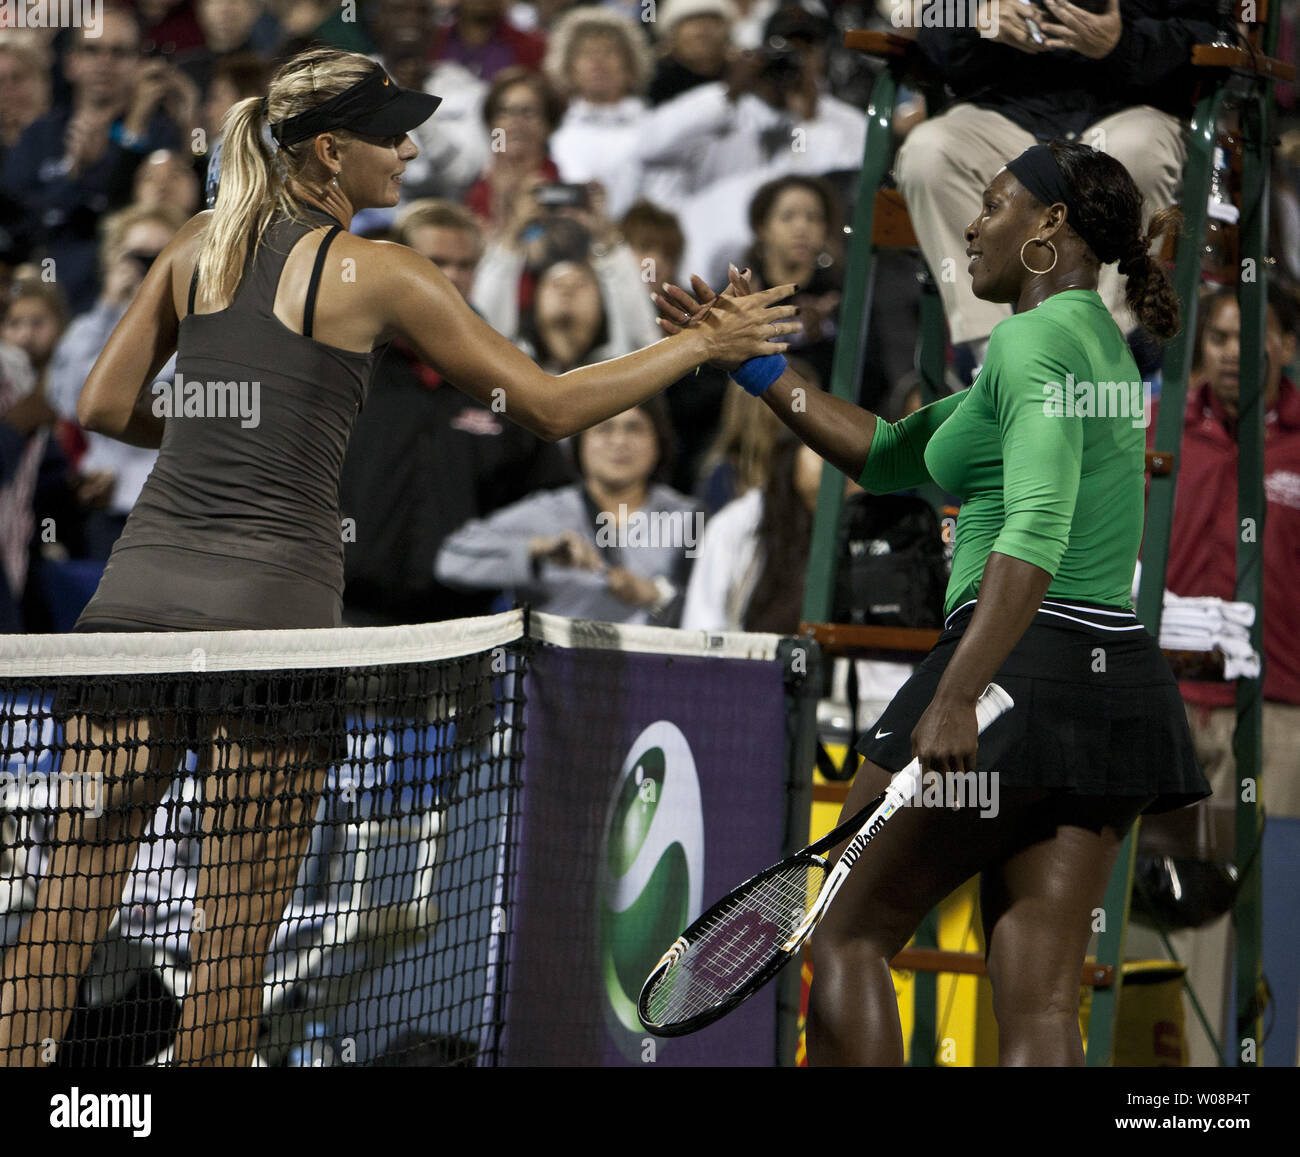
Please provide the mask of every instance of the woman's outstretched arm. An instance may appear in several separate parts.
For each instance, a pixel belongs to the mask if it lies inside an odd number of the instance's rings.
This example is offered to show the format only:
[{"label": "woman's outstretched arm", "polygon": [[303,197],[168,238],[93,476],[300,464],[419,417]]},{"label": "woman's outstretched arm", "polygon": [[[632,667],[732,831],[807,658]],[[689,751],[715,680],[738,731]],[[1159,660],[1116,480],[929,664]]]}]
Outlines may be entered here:
[{"label": "woman's outstretched arm", "polygon": [[794,306],[778,304],[795,291],[792,285],[776,287],[740,300],[729,300],[688,331],[622,357],[555,376],[548,374],[474,313],[438,268],[406,247],[386,244],[384,258],[389,288],[380,304],[386,333],[405,338],[431,366],[471,396],[548,440],[558,440],[622,412],[656,394],[707,360],[737,360],[787,348],[784,343],[767,343],[798,330]]},{"label": "woman's outstretched arm", "polygon": [[[795,370],[787,366],[783,374],[760,395],[771,411],[816,453],[856,482],[862,475],[876,430],[877,418],[872,412],[808,384]],[[673,336],[692,332],[713,309],[733,299],[744,300],[753,294],[748,281],[733,265],[730,285],[718,295],[698,275],[691,278],[695,296],[678,286],[665,284],[662,293],[652,295],[661,312],[660,327]],[[780,353],[787,347],[773,344],[761,350],[761,354]]]}]

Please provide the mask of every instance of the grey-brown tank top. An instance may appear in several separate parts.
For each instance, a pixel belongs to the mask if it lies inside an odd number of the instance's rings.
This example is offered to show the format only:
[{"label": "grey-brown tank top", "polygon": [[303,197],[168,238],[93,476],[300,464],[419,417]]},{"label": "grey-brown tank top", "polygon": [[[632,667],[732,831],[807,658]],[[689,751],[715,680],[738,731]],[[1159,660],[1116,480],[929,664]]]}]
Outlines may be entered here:
[{"label": "grey-brown tank top", "polygon": [[[167,417],[158,458],[76,629],[261,629],[340,626],[344,554],[338,489],[346,445],[373,371],[386,347],[363,353],[334,348],[311,337],[315,301],[330,243],[342,226],[324,211],[303,205],[309,226],[277,214],[248,260],[232,302],[221,312],[194,314],[195,280],[191,283],[188,312],[179,325],[175,382],[164,392],[155,387],[154,412]],[[305,303],[302,334],[295,333],[272,314],[280,274],[293,245],[316,224],[333,225],[317,251]]]}]

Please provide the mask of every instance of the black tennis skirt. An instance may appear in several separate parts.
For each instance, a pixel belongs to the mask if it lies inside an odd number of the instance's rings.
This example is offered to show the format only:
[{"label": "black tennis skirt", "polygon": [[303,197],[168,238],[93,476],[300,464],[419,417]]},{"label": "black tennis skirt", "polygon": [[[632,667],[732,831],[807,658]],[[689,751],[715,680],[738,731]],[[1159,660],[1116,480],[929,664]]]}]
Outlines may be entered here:
[{"label": "black tennis skirt", "polygon": [[[179,742],[194,749],[212,741],[219,727],[229,742],[268,745],[284,750],[308,750],[311,759],[339,763],[349,756],[345,698],[347,687],[346,672],[336,667],[304,670],[248,673],[226,672],[196,672],[68,678],[57,682],[51,711],[61,723],[74,716],[84,716],[97,725],[107,726],[115,720],[146,717],[158,720]],[[78,632],[118,632],[176,630],[109,620],[81,619],[74,630]]]},{"label": "black tennis skirt", "polygon": [[[1016,705],[980,735],[977,771],[997,773],[1001,786],[1042,788],[1087,796],[1153,798],[1145,813],[1168,811],[1207,797],[1212,792],[1197,763],[1177,682],[1159,646],[1129,609],[1047,599],[994,678],[1012,697]],[[974,612],[974,600],[952,611],[939,640],[856,747],[865,758],[890,771],[900,771],[911,760],[911,733],[929,704]]]}]

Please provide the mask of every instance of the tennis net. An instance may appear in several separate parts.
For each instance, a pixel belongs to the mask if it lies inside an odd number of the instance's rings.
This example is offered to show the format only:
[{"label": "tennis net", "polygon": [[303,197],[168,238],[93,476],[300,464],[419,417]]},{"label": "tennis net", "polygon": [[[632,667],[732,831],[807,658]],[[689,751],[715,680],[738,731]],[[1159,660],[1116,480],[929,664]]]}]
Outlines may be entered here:
[{"label": "tennis net", "polygon": [[501,942],[510,921],[514,799],[519,790],[526,635],[521,611],[411,628],[6,637],[0,649],[0,1065],[252,1064],[269,1066],[497,1064],[508,959]]}]

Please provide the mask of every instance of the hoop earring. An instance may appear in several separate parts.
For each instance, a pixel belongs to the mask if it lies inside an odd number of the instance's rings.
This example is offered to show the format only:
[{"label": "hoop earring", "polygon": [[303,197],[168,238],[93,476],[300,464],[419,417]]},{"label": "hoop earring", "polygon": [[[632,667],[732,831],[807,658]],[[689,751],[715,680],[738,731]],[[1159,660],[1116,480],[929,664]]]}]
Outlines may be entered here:
[{"label": "hoop earring", "polygon": [[[1050,240],[1040,241],[1036,238],[1030,238],[1023,243],[1020,252],[1020,259],[1024,267],[1030,272],[1034,274],[1044,274],[1051,271],[1057,263],[1058,255],[1054,246]],[[1024,255],[1025,247],[1032,242],[1045,245],[1051,249],[1053,257],[1052,264],[1043,270],[1036,270],[1029,266],[1025,260]]]}]

